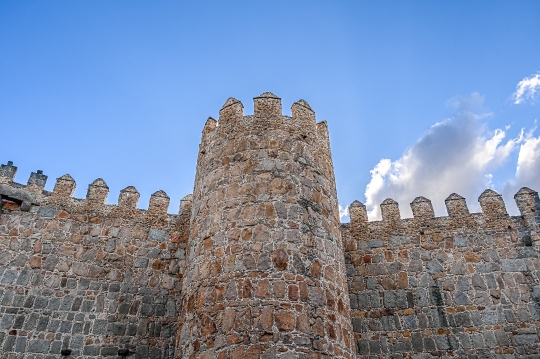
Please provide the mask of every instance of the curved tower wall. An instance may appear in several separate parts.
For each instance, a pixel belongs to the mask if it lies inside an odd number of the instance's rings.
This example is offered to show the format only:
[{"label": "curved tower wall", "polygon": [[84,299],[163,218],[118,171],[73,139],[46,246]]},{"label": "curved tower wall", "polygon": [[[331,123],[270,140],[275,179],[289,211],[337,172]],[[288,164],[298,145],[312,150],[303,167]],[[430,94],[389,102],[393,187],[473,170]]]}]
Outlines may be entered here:
[{"label": "curved tower wall", "polygon": [[282,115],[281,100],[270,92],[254,99],[254,116],[244,116],[242,103],[229,98],[220,112],[219,123],[210,118],[204,127],[197,165],[189,243],[189,269],[184,279],[179,327],[177,356],[184,358],[320,358],[326,356],[337,358],[352,358],[354,350],[342,244],[340,239],[337,197],[326,122],[316,123],[315,114],[304,100],[298,101],[292,107],[292,117]]}]

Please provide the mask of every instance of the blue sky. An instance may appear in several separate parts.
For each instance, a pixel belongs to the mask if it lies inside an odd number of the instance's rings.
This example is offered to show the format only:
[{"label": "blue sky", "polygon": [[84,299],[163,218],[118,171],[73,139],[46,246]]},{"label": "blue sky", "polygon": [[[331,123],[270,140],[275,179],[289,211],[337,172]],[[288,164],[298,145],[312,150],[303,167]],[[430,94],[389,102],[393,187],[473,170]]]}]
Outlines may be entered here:
[{"label": "blue sky", "polygon": [[[197,152],[201,131],[207,117],[216,117],[224,101],[231,96],[243,101],[246,115],[253,112],[252,98],[268,90],[283,98],[284,114],[289,114],[292,103],[301,98],[309,102],[320,120],[328,120],[340,203],[344,207],[356,199],[367,203],[372,217],[377,218],[378,203],[388,196],[397,200],[405,217],[411,200],[420,195],[433,199],[437,215],[445,215],[443,201],[453,190],[465,196],[474,211],[478,196],[488,186],[504,194],[509,210],[515,212],[511,193],[522,184],[540,190],[540,130],[534,131],[539,113],[540,81],[537,87],[535,76],[540,70],[540,1],[454,1],[450,2],[432,1],[271,1],[206,2],[166,1],[5,1],[0,1],[0,121],[2,137],[0,163],[11,160],[20,168],[16,180],[25,184],[31,171],[41,169],[50,177],[45,189],[52,189],[56,178],[68,172],[77,182],[76,197],[84,197],[89,183],[101,176],[110,187],[108,203],[116,203],[120,189],[132,184],[141,192],[140,208],[146,208],[150,194],[162,188],[171,198],[170,212],[176,214],[180,198],[192,191]],[[515,94],[521,80],[524,92],[519,102]]]}]

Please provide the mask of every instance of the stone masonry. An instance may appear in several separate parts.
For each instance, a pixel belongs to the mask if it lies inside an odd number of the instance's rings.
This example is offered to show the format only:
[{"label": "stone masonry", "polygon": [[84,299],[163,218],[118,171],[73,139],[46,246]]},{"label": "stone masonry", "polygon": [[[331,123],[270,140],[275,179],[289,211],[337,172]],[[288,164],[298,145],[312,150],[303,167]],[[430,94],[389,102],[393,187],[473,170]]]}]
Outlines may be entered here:
[{"label": "stone masonry", "polygon": [[350,205],[351,223],[342,225],[342,238],[344,242],[351,307],[351,318],[354,330],[358,357],[424,358],[441,357],[476,358],[540,358],[540,262],[538,258],[540,200],[537,193],[525,187],[514,196],[522,216],[509,217],[500,195],[488,189],[479,197],[482,213],[469,213],[465,199],[457,194],[450,195],[445,201],[449,217],[435,218],[431,202],[423,197],[416,198],[411,204],[414,219],[401,219],[397,203],[389,198],[381,204],[382,221],[368,223],[365,206],[358,201]]},{"label": "stone masonry", "polygon": [[142,358],[304,358],[540,358],[540,200],[537,192],[524,187],[514,196],[521,216],[509,216],[500,195],[488,189],[479,197],[482,213],[469,213],[465,198],[453,193],[446,200],[448,217],[435,217],[430,200],[419,196],[411,203],[413,218],[401,219],[398,204],[390,198],[381,203],[382,221],[368,222],[365,206],[356,200],[349,206],[351,223],[340,224],[327,122],[316,123],[315,113],[303,99],[293,104],[291,117],[282,115],[281,99],[269,92],[254,98],[254,114],[244,116],[241,102],[230,97],[220,111],[219,120],[207,119],[199,149],[194,190],[181,201],[178,214],[168,214],[169,198],[163,190],[152,194],[147,210],[138,209],[139,193],[131,185],[120,192],[116,206],[105,204],[109,190],[102,178],[89,185],[85,200],[72,197],[76,184],[69,174],[58,178],[52,192],[43,190],[48,177],[40,170],[32,173],[26,185],[15,182],[17,168],[10,162],[0,168],[0,358],[21,359],[134,357]]}]

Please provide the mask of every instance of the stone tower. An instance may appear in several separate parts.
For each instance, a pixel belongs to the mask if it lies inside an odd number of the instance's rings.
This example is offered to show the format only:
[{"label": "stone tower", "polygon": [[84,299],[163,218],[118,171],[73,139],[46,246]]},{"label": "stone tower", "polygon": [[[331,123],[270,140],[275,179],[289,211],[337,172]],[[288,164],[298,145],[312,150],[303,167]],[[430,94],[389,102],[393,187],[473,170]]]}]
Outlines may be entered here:
[{"label": "stone tower", "polygon": [[204,127],[198,158],[193,198],[189,247],[189,267],[184,278],[176,356],[182,358],[352,358],[354,351],[342,242],[340,238],[337,196],[326,122],[316,123],[315,113],[304,100],[292,104],[292,117],[282,115],[281,99],[269,92],[254,98],[254,116],[243,116],[243,105],[237,99],[229,98],[219,112],[219,123],[210,117]]}]

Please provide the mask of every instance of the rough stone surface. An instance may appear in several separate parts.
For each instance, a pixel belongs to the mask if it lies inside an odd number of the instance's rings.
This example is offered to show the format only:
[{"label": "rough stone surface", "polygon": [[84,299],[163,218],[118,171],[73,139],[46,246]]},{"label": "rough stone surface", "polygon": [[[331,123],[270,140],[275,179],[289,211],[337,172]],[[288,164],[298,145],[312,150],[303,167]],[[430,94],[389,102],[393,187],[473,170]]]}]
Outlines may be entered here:
[{"label": "rough stone surface", "polygon": [[[536,192],[522,189],[515,197],[522,216],[509,217],[499,194],[487,190],[479,199],[483,212],[470,214],[463,197],[453,194],[446,201],[449,217],[434,218],[426,199],[412,202],[414,219],[401,219],[397,205],[390,198],[381,204],[382,221],[368,222],[365,215],[351,216],[351,223],[341,225],[351,302],[351,313],[358,357],[413,358],[455,357],[464,358],[540,358],[540,341],[538,336],[540,301],[540,263],[538,259],[539,229],[533,217],[540,209],[540,201]],[[366,293],[373,293],[384,305],[371,305]],[[527,241],[519,240],[526,236],[534,237],[533,245],[525,247]],[[372,246],[373,241],[382,241],[381,246]],[[422,203],[426,206],[424,210],[414,208]],[[357,211],[364,205],[354,202]]]},{"label": "rough stone surface", "polygon": [[[352,358],[354,354],[342,243],[340,238],[336,191],[326,123],[316,124],[314,114],[305,101],[293,104],[293,117],[282,116],[281,100],[270,92],[255,98],[255,115],[243,116],[239,102],[228,100],[221,112],[218,125],[203,131],[197,166],[191,223],[189,267],[184,280],[178,342],[178,355],[182,357],[221,358],[252,357],[276,357],[276,351],[282,358]],[[228,346],[215,347],[221,337],[225,337]]]},{"label": "rough stone surface", "polygon": [[269,91],[254,99],[254,116],[244,116],[241,101],[230,98],[220,111],[219,121],[209,118],[204,126],[198,158],[194,193],[181,200],[179,215],[166,214],[170,198],[161,190],[150,196],[148,210],[136,209],[140,194],[130,185],[120,192],[117,206],[105,204],[110,189],[101,177],[88,186],[86,199],[72,198],[76,183],[69,174],[58,178],[52,192],[43,190],[48,177],[40,171],[31,173],[27,186],[14,182],[17,169],[10,161],[0,169],[0,359],[59,359],[61,349],[72,349],[71,357],[83,359],[117,357],[120,350],[128,350],[132,358],[213,358],[293,358],[310,359],[343,358],[540,358],[540,265],[539,252],[540,199],[537,192],[524,187],[514,196],[521,216],[509,216],[500,195],[488,189],[479,198],[482,213],[470,213],[464,198],[452,193],[445,201],[450,216],[435,218],[430,199],[417,196],[411,204],[414,219],[401,219],[397,202],[387,198],[381,205],[382,221],[368,222],[366,207],[356,200],[350,207],[351,224],[340,224],[327,123],[316,123],[315,114],[304,99],[292,104],[292,117],[282,115],[281,100]]},{"label": "rough stone surface", "polygon": [[[179,215],[169,215],[165,212],[150,212],[136,209],[136,205],[107,205],[103,203],[109,190],[101,179],[88,188],[90,199],[82,200],[64,196],[62,185],[66,183],[75,188],[68,175],[58,179],[57,191],[38,193],[29,211],[23,211],[17,198],[18,192],[2,191],[2,208],[0,214],[0,358],[59,358],[62,348],[72,349],[72,358],[116,357],[119,349],[126,348],[135,353],[134,358],[175,358],[175,340],[178,323],[177,315],[183,274],[186,266],[185,256],[191,212],[190,203],[186,204]],[[20,191],[26,190],[19,185],[11,182]]]}]

